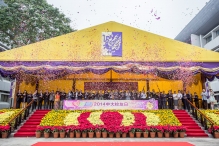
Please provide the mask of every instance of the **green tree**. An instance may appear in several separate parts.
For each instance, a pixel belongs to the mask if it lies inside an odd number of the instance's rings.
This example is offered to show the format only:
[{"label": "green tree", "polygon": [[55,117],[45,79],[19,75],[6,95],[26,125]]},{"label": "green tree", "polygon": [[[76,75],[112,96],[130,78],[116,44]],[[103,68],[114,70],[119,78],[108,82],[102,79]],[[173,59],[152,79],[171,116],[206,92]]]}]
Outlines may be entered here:
[{"label": "green tree", "polygon": [[46,0],[4,0],[6,7],[0,6],[0,42],[6,44],[12,48],[14,48],[26,45],[47,39],[54,37],[74,31],[70,26],[70,19],[66,18],[64,14],[60,12],[58,8],[54,8],[52,5],[48,4]]}]

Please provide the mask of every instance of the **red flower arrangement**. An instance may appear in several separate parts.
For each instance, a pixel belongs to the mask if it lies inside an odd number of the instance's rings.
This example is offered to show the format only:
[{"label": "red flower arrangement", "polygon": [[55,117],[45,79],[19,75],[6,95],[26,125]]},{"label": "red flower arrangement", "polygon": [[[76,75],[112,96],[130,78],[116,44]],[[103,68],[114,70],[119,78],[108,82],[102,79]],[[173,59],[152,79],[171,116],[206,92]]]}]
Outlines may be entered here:
[{"label": "red flower arrangement", "polygon": [[45,129],[43,131],[47,133],[50,133],[51,132],[51,128],[53,127],[50,126],[44,126],[43,128]]},{"label": "red flower arrangement", "polygon": [[178,127],[178,132],[186,132],[187,128],[184,126],[178,126],[177,129]]},{"label": "red flower arrangement", "polygon": [[103,112],[100,117],[101,120],[103,121],[104,125],[108,127],[109,126],[115,126],[113,127],[117,126],[120,126],[122,122],[123,118],[123,114],[122,116],[119,112],[112,112],[108,111],[110,112]]},{"label": "red flower arrangement", "polygon": [[65,126],[61,126],[59,127],[58,128],[59,132],[65,132],[66,131],[66,127]]},{"label": "red flower arrangement", "polygon": [[0,126],[0,131],[3,133],[11,131],[10,130],[10,126],[8,125],[4,125],[6,126]]},{"label": "red flower arrangement", "polygon": [[157,132],[157,126],[150,126],[150,132]]},{"label": "red flower arrangement", "polygon": [[97,132],[101,132],[103,128],[103,125],[97,125],[93,127],[95,128],[94,131]]},{"label": "red flower arrangement", "polygon": [[174,133],[178,132],[178,126],[172,126],[171,129],[172,132]]},{"label": "red flower arrangement", "polygon": [[83,114],[82,112],[78,118],[78,122],[81,124],[79,125],[83,125],[94,126],[89,122],[90,121],[86,119],[89,118],[89,117],[91,113],[92,112],[84,112]]},{"label": "red flower arrangement", "polygon": [[219,126],[213,126],[213,127],[208,129],[209,134],[210,133],[219,132]]},{"label": "red flower arrangement", "polygon": [[147,133],[150,132],[150,127],[148,126],[143,126],[142,129],[142,131]]},{"label": "red flower arrangement", "polygon": [[110,125],[106,127],[108,133],[116,133],[117,131],[117,126]]},{"label": "red flower arrangement", "polygon": [[133,114],[135,118],[135,122],[134,122],[133,126],[146,126],[147,124],[146,123],[146,119],[147,117],[142,113],[131,113]]},{"label": "red flower arrangement", "polygon": [[164,131],[163,126],[156,126],[157,132],[162,132],[163,134]]},{"label": "red flower arrangement", "polygon": [[93,126],[88,126],[88,127],[87,131],[90,132],[95,132],[96,126],[95,126],[91,125]]},{"label": "red flower arrangement", "polygon": [[143,126],[133,126],[133,128],[134,128],[136,132],[142,132],[143,130]]},{"label": "red flower arrangement", "polygon": [[133,126],[129,126],[129,132],[135,133],[135,127]]},{"label": "red flower arrangement", "polygon": [[170,126],[168,124],[167,126],[163,126],[164,133],[165,132],[172,132],[172,130]]},{"label": "red flower arrangement", "polygon": [[51,131],[52,133],[59,132],[59,127],[55,126],[53,127],[51,127]]},{"label": "red flower arrangement", "polygon": [[44,131],[44,127],[43,127],[39,125],[38,125],[36,129],[36,132],[43,132]]},{"label": "red flower arrangement", "polygon": [[128,133],[129,131],[129,126],[120,126],[120,129],[122,133]]}]

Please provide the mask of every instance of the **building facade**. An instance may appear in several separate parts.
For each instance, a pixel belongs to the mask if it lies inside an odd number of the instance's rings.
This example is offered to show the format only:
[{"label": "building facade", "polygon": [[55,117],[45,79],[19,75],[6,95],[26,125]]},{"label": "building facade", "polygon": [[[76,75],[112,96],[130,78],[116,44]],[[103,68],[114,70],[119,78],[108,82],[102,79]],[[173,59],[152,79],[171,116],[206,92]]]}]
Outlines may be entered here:
[{"label": "building facade", "polygon": [[210,0],[196,16],[189,22],[186,26],[175,38],[175,40],[176,40],[187,43],[214,51],[219,52],[219,1],[217,0]]}]

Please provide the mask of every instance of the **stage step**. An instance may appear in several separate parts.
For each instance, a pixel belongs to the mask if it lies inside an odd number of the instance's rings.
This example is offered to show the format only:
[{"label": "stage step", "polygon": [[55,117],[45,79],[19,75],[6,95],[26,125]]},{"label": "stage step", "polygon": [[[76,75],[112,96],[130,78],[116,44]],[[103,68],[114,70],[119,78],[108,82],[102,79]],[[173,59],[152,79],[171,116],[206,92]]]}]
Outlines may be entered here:
[{"label": "stage step", "polygon": [[38,125],[40,124],[41,120],[50,110],[38,110],[34,112],[31,116],[21,127],[14,135],[14,137],[35,137],[35,132]]},{"label": "stage step", "polygon": [[201,128],[196,122],[186,111],[182,110],[179,111],[175,110],[173,112],[178,119],[181,123],[181,124],[187,128],[187,132],[186,130],[187,137],[208,137],[208,136],[202,128],[201,130]]}]

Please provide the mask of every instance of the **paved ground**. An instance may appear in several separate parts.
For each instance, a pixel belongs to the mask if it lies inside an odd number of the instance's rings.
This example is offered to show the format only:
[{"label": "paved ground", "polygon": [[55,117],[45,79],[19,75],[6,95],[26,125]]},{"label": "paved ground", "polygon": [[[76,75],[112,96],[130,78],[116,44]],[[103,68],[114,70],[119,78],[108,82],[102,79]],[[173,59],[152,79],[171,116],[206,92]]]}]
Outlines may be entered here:
[{"label": "paved ground", "polygon": [[49,139],[41,138],[11,138],[13,137],[6,139],[0,139],[0,146],[30,146],[35,143],[40,142],[188,142],[196,146],[219,146],[219,139],[209,138],[168,138],[145,138],[147,139],[141,138],[118,138],[120,139],[112,138],[107,138],[103,139],[103,138],[98,139],[94,138],[90,139],[91,138],[77,138],[79,139],[71,138],[62,138],[64,139],[59,138],[55,139],[56,138],[47,138]]}]

